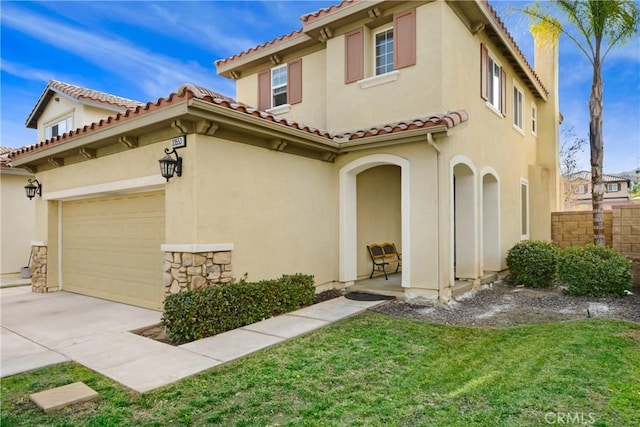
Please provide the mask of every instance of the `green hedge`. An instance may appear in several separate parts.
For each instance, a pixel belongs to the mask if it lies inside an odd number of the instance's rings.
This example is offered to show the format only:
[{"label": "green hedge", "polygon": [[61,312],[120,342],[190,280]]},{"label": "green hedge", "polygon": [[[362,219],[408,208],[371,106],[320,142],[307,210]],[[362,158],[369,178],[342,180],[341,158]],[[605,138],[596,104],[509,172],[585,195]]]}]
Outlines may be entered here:
[{"label": "green hedge", "polygon": [[558,278],[561,283],[566,286],[565,293],[571,295],[581,295],[594,297],[609,296],[622,296],[632,287],[632,262],[621,254],[610,248],[597,246],[591,244],[580,247],[568,247],[561,251],[558,263]]},{"label": "green hedge", "polygon": [[295,275],[286,275],[279,279],[256,282],[241,282],[212,286],[170,295],[165,298],[162,322],[166,327],[168,339],[175,343],[185,343],[227,331],[312,304],[315,290],[313,276],[297,274]]},{"label": "green hedge", "polygon": [[517,286],[520,285],[537,288],[549,286],[553,283],[556,271],[556,266],[558,255],[558,248],[554,243],[542,241],[522,241],[517,243],[508,251],[506,260],[509,271],[509,279],[512,284]]}]

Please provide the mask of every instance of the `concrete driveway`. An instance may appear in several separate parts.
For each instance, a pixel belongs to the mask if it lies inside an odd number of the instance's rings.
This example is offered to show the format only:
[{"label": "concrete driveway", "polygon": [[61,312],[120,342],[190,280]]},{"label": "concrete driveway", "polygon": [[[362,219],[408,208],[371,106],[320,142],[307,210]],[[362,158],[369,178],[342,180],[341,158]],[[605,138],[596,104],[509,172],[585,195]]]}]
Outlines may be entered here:
[{"label": "concrete driveway", "polygon": [[161,316],[160,312],[66,292],[43,294],[32,293],[30,287],[2,288],[0,294],[1,355],[0,376],[4,377],[45,366],[72,360],[76,361],[137,391],[147,391],[209,368],[220,363],[216,360],[136,335],[129,331],[158,323]]},{"label": "concrete driveway", "polygon": [[1,321],[0,373],[3,377],[49,365],[73,360],[138,392],[146,392],[221,364],[229,362],[359,313],[385,302],[340,297],[230,331],[175,347],[128,332],[158,323],[161,317],[160,312],[85,296],[64,292],[45,294],[33,294],[30,287],[0,289]]}]

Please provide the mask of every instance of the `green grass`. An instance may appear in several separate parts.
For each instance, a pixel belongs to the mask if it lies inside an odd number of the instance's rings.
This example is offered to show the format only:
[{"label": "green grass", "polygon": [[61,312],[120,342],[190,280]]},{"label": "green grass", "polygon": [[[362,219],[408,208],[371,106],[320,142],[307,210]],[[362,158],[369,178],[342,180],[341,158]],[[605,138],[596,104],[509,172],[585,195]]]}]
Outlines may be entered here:
[{"label": "green grass", "polygon": [[[559,425],[554,415],[576,417],[597,426],[640,426],[640,325],[623,321],[593,320],[497,329],[459,328],[428,324],[366,313],[227,365],[189,378],[156,391],[139,395],[77,364],[68,363],[2,379],[0,425],[99,426],[233,425],[238,426],[294,425],[323,426],[340,425],[457,426],[528,426]],[[48,415],[39,410],[29,399],[29,394],[76,381],[83,381],[101,394],[97,400],[77,405]]]}]

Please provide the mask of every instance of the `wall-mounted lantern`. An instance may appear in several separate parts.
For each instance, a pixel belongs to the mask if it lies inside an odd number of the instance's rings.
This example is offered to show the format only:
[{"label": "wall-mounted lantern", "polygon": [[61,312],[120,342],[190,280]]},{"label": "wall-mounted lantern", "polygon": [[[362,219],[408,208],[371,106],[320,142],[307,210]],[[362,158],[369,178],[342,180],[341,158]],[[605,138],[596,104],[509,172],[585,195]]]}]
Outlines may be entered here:
[{"label": "wall-mounted lantern", "polygon": [[[159,160],[161,174],[167,181],[175,175],[179,177],[182,175],[182,158],[177,154],[176,149],[181,148],[186,146],[186,136],[174,137],[171,142],[172,146],[171,150],[167,148],[165,150],[165,156]],[[174,153],[175,159],[170,156]]]},{"label": "wall-mounted lantern", "polygon": [[28,183],[25,187],[24,186],[26,195],[30,200],[34,198],[36,194],[42,196],[42,186],[37,179],[34,180],[28,179]]}]

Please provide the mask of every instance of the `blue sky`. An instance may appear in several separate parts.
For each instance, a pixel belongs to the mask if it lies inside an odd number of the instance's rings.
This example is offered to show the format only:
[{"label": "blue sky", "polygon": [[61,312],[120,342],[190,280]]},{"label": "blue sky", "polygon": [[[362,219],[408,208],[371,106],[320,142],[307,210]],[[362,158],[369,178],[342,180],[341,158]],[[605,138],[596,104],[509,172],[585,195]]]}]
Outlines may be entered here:
[{"label": "blue sky", "polygon": [[[25,129],[25,122],[49,78],[145,102],[167,96],[188,81],[230,96],[234,96],[234,82],[217,76],[213,62],[262,43],[301,27],[299,16],[340,1],[51,1],[43,2],[2,0],[0,4],[1,65],[0,70],[1,146],[17,147],[37,142],[35,130]],[[630,43],[610,54],[604,65],[605,122],[604,127],[605,147],[604,170],[609,173],[628,171],[640,167],[640,39],[637,35]],[[560,47],[560,107],[565,119],[565,126],[572,126],[577,136],[588,138],[588,101],[592,76],[590,62],[566,39],[562,39]],[[510,31],[529,60],[533,65],[533,43],[526,18],[517,14],[504,12],[509,5],[525,6],[526,2],[490,1],[503,18]],[[588,148],[580,157],[580,168],[589,169]],[[453,111],[461,106],[450,106]]]}]

